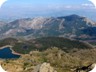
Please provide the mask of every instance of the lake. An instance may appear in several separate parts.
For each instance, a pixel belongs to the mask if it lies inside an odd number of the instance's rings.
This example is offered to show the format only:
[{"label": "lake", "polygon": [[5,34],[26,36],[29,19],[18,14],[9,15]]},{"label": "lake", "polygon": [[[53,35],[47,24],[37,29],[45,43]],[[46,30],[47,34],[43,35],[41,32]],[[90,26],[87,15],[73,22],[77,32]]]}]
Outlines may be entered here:
[{"label": "lake", "polygon": [[15,58],[19,58],[21,56],[19,55],[13,54],[11,49],[7,47],[7,48],[0,49],[0,58],[3,59],[8,59]]}]

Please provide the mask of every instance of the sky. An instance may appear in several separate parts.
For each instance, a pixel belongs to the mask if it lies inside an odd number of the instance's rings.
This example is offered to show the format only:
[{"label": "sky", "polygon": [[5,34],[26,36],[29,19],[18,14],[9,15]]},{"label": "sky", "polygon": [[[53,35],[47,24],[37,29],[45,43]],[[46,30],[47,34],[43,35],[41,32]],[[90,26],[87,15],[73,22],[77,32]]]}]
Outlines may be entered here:
[{"label": "sky", "polygon": [[95,12],[96,14],[96,9],[92,3],[90,1],[86,0],[6,0],[8,1],[4,3],[0,9],[0,19],[9,19],[29,17],[35,17],[40,16],[49,17],[53,16],[52,17],[64,16],[72,14],[77,14],[82,16],[86,16],[92,19],[94,19],[96,17]]}]

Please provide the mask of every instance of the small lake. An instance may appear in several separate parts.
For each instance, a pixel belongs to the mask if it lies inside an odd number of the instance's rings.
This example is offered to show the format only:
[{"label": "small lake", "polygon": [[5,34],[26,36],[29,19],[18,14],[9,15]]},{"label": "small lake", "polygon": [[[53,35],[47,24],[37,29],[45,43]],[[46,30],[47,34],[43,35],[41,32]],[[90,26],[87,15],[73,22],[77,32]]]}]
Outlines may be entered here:
[{"label": "small lake", "polygon": [[0,49],[0,58],[3,59],[8,59],[15,58],[19,58],[21,56],[19,55],[13,54],[10,48],[7,47],[7,48]]}]

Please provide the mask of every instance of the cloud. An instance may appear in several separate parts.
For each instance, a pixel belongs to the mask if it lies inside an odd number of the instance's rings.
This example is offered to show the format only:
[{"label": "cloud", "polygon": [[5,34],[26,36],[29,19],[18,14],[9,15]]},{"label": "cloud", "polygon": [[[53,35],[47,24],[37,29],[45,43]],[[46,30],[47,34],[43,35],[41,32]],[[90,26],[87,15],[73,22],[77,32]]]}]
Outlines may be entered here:
[{"label": "cloud", "polygon": [[74,5],[49,5],[47,9],[51,10],[49,9],[60,10],[72,10],[72,9],[76,10],[81,9],[79,10],[84,9],[94,9],[94,8],[93,4],[89,3],[82,3],[84,4]]},{"label": "cloud", "polygon": [[75,7],[71,5],[49,5],[47,9],[51,9],[60,10],[67,9],[71,9]]},{"label": "cloud", "polygon": [[82,6],[87,7],[93,7],[93,5],[92,4],[84,3],[86,4],[82,4]]},{"label": "cloud", "polygon": [[94,5],[91,3],[83,3],[85,4],[81,4],[81,7],[85,9],[94,9]]}]

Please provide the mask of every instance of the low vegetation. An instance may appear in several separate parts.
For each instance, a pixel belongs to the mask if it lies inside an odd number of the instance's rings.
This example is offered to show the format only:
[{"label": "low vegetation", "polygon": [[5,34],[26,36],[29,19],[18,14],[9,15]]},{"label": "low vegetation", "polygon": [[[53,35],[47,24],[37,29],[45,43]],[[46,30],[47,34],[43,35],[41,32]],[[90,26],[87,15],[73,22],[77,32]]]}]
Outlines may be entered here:
[{"label": "low vegetation", "polygon": [[[89,65],[95,62],[96,60],[95,55],[96,57],[96,49],[93,49],[89,50],[89,49],[85,50],[81,50],[77,51],[79,50],[74,51],[76,52],[72,51],[69,53],[67,53],[58,48],[54,47],[55,48],[51,48],[41,52],[39,51],[32,51],[28,54],[22,55],[22,57],[16,60],[17,59],[13,60],[15,59],[11,60],[10,59],[8,60],[1,61],[3,62],[1,63],[4,69],[5,69],[10,72],[32,72],[32,71],[34,68],[36,66],[45,62],[50,63],[52,67],[58,71],[56,72],[74,72],[74,71],[76,68]],[[20,71],[17,71],[18,70]]]},{"label": "low vegetation", "polygon": [[91,49],[92,48],[89,44],[74,40],[72,40],[60,37],[47,37],[43,38],[40,38],[34,39],[27,41],[20,41],[12,38],[8,38],[0,41],[0,47],[7,45],[11,45],[14,47],[12,49],[16,52],[18,53],[25,54],[29,53],[31,51],[43,51],[51,47],[57,47],[63,50],[64,51],[68,52],[74,48],[79,49]]},{"label": "low vegetation", "polygon": [[96,57],[95,59],[96,53],[96,49],[91,46],[91,45],[87,43],[74,40],[72,40],[60,37],[46,37],[44,38],[39,38],[26,41],[22,41],[12,38],[8,38],[0,41],[0,47],[7,45],[9,45],[13,46],[12,48],[15,52],[20,53],[22,54],[20,58],[16,59],[12,59],[2,60],[2,62],[0,62],[5,70],[9,71],[10,72],[32,72],[34,70],[35,66],[38,66],[36,65],[41,64],[45,62],[50,63],[53,68],[54,66],[54,70],[55,68],[57,72],[75,72],[73,71],[77,69],[76,68],[84,66],[87,66],[91,64],[96,62]]}]

